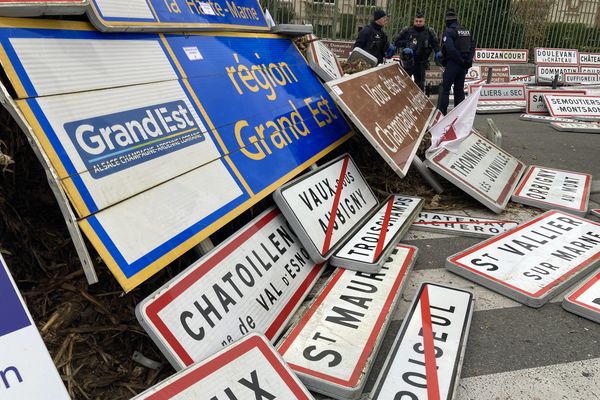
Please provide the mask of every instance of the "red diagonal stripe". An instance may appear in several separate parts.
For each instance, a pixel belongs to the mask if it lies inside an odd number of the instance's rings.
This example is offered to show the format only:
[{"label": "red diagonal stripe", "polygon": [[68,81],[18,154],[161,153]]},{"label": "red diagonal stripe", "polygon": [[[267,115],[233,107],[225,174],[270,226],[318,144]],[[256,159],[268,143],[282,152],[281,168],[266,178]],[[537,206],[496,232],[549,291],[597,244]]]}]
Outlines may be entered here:
[{"label": "red diagonal stripe", "polygon": [[340,199],[343,186],[343,182],[346,172],[349,160],[349,157],[344,158],[341,170],[331,211],[328,223],[328,225],[323,246],[321,253],[323,256],[327,253],[330,247],[331,240],[335,218],[339,204]]},{"label": "red diagonal stripe", "polygon": [[387,231],[389,224],[393,203],[395,198],[396,197],[392,196],[389,201],[387,205],[386,211],[384,216],[384,220],[382,225],[374,255],[373,262],[378,258],[381,253],[383,249]]},{"label": "red diagonal stripe", "polygon": [[438,379],[435,352],[433,340],[433,336],[431,316],[428,288],[429,286],[425,285],[421,299],[421,310],[423,337],[423,344],[424,348],[427,389],[428,400],[439,400],[440,396]]}]

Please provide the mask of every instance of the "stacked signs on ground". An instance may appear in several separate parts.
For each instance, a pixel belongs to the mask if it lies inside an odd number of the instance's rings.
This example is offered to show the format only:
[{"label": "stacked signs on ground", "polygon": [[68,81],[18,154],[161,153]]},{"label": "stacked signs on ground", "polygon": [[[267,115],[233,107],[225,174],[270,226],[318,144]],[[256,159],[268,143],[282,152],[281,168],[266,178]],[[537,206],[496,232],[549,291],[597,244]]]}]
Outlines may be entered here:
[{"label": "stacked signs on ground", "polygon": [[338,80],[327,82],[327,87],[331,95],[357,127],[395,172],[402,178],[406,175],[421,141],[427,129],[429,120],[433,115],[435,107],[404,71],[397,62],[373,68]]},{"label": "stacked signs on ground", "polygon": [[550,211],[521,226],[449,257],[447,261],[447,269],[517,301],[532,307],[540,307],[571,284],[594,269],[600,262],[600,223],[595,222],[558,211]]},{"label": "stacked signs on ground", "polygon": [[385,400],[406,398],[415,399],[442,399],[449,400],[454,398],[459,381],[473,310],[474,296],[470,292],[430,283],[423,283],[418,290],[393,344],[375,385],[371,399],[376,400]]},{"label": "stacked signs on ground", "polygon": [[502,212],[506,206],[512,193],[525,169],[525,165],[511,155],[472,131],[461,143],[457,152],[451,152],[443,148],[437,150],[427,156],[426,164],[432,169],[492,210],[497,213]]},{"label": "stacked signs on ground", "polygon": [[564,73],[579,73],[579,51],[572,49],[540,48],[535,48],[534,53],[534,61],[536,65],[536,75],[538,83],[549,82],[553,80],[557,74],[562,81]]},{"label": "stacked signs on ground", "polygon": [[308,253],[288,226],[278,209],[272,208],[264,212],[230,238],[181,273],[140,303],[136,309],[138,320],[175,368],[179,369],[206,358],[252,331],[262,332],[270,340],[275,340],[318,279],[324,269],[324,265],[313,262]]},{"label": "stacked signs on ground", "polygon": [[598,323],[600,323],[600,269],[596,273],[591,275],[590,278],[584,281],[569,294],[564,299],[562,305],[565,309],[578,315],[582,316]]},{"label": "stacked signs on ground", "polygon": [[583,216],[587,214],[592,177],[588,174],[543,167],[537,166],[530,166],[527,172],[512,196],[511,200],[520,203],[548,210],[554,209],[558,209],[578,215]]},{"label": "stacked signs on ground", "polygon": [[2,319],[0,326],[0,381],[1,399],[6,400],[43,399],[69,400],[70,398],[32,318],[1,254],[0,255],[0,312]]},{"label": "stacked signs on ground", "polygon": [[177,399],[181,400],[214,399],[226,398],[231,399],[273,399],[310,400],[314,399],[286,364],[281,357],[262,335],[256,334],[251,334],[224,349],[203,362],[194,365],[174,375],[137,396],[131,400],[164,400]]},{"label": "stacked signs on ground", "polygon": [[416,258],[417,249],[409,246],[398,246],[390,255],[379,273],[369,274],[338,268],[296,324],[286,334],[278,346],[279,352],[309,389],[339,399],[357,398],[362,391],[378,350],[408,278],[409,273]]},{"label": "stacked signs on ground", "polygon": [[[290,179],[350,137],[350,129],[304,58],[289,39],[267,34],[253,37],[242,34],[163,35],[151,34],[104,34],[94,31],[89,24],[62,21],[12,20],[0,29],[0,41],[9,54],[5,67],[12,71],[8,77],[18,96],[17,104],[41,145],[41,151],[50,161],[77,214],[79,225],[124,289],[129,291],[273,191],[277,186]],[[128,65],[124,70],[113,65]],[[206,196],[206,188],[210,188],[211,196]]]}]

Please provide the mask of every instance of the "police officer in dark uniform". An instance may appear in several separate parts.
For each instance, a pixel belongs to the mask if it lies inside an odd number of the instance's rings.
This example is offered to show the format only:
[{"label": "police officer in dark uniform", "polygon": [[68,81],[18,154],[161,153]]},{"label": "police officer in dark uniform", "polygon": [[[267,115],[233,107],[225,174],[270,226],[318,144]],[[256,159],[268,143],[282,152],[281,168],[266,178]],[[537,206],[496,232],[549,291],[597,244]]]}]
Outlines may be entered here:
[{"label": "police officer in dark uniform", "polygon": [[460,25],[455,10],[450,7],[446,13],[446,29],[442,37],[442,53],[441,62],[445,69],[443,75],[442,92],[439,98],[438,105],[439,110],[445,115],[449,104],[449,95],[452,85],[454,85],[454,107],[464,100],[464,82],[467,71],[472,65],[475,48],[475,44],[470,30]]},{"label": "police officer in dark uniform", "polygon": [[424,90],[425,78],[425,72],[429,67],[429,59],[433,50],[437,60],[441,56],[439,42],[435,33],[431,27],[425,25],[425,20],[424,15],[421,11],[417,11],[415,15],[413,26],[403,28],[393,43],[397,49],[402,49],[401,58],[403,67],[409,75],[414,77],[414,81],[421,90]]},{"label": "police officer in dark uniform", "polygon": [[389,42],[387,36],[383,30],[383,27],[388,20],[388,17],[385,11],[381,9],[376,9],[374,13],[373,21],[367,26],[363,27],[360,31],[357,39],[353,47],[358,47],[366,51],[377,58],[379,64],[383,63],[383,61],[389,46]]}]

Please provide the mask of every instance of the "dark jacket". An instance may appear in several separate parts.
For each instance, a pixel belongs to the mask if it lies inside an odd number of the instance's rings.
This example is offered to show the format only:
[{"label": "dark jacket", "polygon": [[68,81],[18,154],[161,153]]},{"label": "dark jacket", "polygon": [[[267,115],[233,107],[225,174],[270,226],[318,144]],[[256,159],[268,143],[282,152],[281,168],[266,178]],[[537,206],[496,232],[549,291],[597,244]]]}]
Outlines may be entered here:
[{"label": "dark jacket", "polygon": [[432,51],[436,52],[440,50],[440,45],[434,30],[430,27],[426,26],[420,29],[413,26],[402,28],[394,43],[394,44],[400,53],[404,48],[412,48],[416,62],[422,63],[428,60]]},{"label": "dark jacket", "polygon": [[475,49],[475,43],[471,33],[467,39],[461,32],[469,30],[459,25],[457,20],[447,27],[442,37],[442,52],[445,63],[453,63],[457,65],[461,65],[466,68],[470,68],[472,65]]},{"label": "dark jacket", "polygon": [[382,63],[387,50],[389,46],[389,42],[387,36],[380,25],[373,21],[370,25],[363,27],[359,33],[355,43],[353,47],[358,47],[366,51],[378,59],[378,63]]}]

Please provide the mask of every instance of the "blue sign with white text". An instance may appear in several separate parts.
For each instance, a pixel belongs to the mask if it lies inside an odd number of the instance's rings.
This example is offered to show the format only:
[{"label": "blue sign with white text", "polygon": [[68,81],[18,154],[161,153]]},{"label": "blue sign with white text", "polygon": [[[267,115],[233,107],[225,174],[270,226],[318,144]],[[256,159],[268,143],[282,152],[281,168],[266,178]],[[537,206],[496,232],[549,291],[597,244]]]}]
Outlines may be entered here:
[{"label": "blue sign with white text", "polygon": [[96,179],[142,163],[204,140],[204,135],[192,116],[191,112],[183,101],[170,102],[87,119],[64,124],[65,129],[91,175]]},{"label": "blue sign with white text", "polygon": [[12,283],[6,266],[3,262],[2,258],[0,256],[0,264],[2,264],[0,268],[0,314],[2,318],[0,321],[0,337],[21,329],[31,325],[31,322],[18,295],[15,287]]}]

